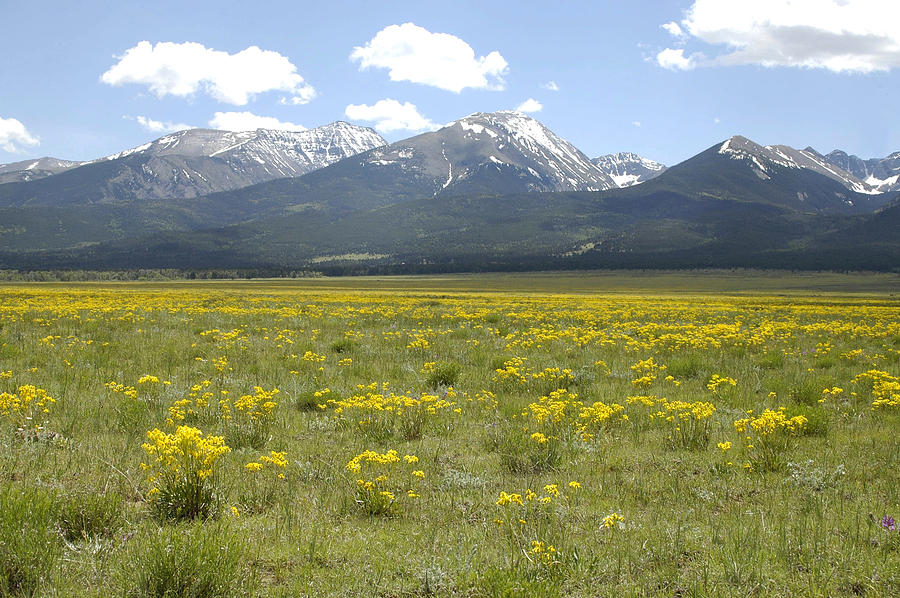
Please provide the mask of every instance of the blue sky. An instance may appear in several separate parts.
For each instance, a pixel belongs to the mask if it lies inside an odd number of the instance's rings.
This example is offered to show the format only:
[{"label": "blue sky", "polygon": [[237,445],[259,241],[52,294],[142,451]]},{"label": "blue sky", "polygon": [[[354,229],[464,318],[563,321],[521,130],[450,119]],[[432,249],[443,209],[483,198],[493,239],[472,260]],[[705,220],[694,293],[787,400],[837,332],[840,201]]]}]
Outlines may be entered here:
[{"label": "blue sky", "polygon": [[823,152],[839,148],[868,159],[900,150],[900,34],[892,31],[900,20],[900,3],[895,0],[687,0],[530,2],[348,2],[240,2],[170,1],[104,3],[5,2],[0,49],[0,164],[45,155],[78,160],[92,159],[145,143],[180,125],[238,127],[267,122],[311,128],[341,119],[378,128],[390,142],[405,138],[477,111],[539,107],[532,115],[591,156],[630,150],[672,165],[736,133],[765,144],[810,145]]}]

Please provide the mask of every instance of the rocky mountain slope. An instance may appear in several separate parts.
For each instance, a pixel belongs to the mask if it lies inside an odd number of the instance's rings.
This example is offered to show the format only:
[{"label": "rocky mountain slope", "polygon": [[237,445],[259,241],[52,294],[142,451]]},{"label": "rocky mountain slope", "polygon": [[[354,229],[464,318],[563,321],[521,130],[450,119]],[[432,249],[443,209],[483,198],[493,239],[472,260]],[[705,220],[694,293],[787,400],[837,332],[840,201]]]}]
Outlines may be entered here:
[{"label": "rocky mountain slope", "polygon": [[167,135],[147,144],[87,163],[54,176],[19,184],[0,185],[0,206],[67,206],[83,204],[158,199],[185,199],[243,187],[279,178],[300,176],[343,159],[385,144],[384,140],[371,129],[341,122],[301,132],[266,130],[239,132],[193,129]]},{"label": "rocky mountain slope", "polygon": [[63,160],[51,157],[44,157],[40,158],[5,164],[0,164],[0,184],[11,182],[25,182],[51,176],[81,165],[82,162]]},{"label": "rocky mountain slope", "polygon": [[662,174],[667,169],[664,165],[630,152],[619,152],[598,157],[591,160],[598,168],[612,178],[617,187],[621,188],[633,186],[654,178]]},{"label": "rocky mountain slope", "polygon": [[762,146],[742,136],[734,136],[722,143],[718,153],[734,160],[746,161],[761,180],[771,178],[770,170],[774,168],[801,169],[818,173],[839,183],[847,189],[856,193],[873,194],[880,193],[875,188],[847,171],[828,162],[824,157],[810,148],[799,150],[783,145]]},{"label": "rocky mountain slope", "polygon": [[453,122],[437,131],[423,134],[368,153],[359,161],[359,167],[374,174],[399,173],[425,187],[430,187],[432,195],[472,192],[566,191],[610,189],[616,186],[613,180],[594,165],[582,152],[531,117],[515,111],[501,111],[492,113],[475,113]]},{"label": "rocky mountain slope", "polygon": [[827,162],[848,172],[880,192],[887,192],[900,191],[900,152],[895,152],[884,158],[877,158],[865,160],[840,150],[834,150],[823,157]]}]

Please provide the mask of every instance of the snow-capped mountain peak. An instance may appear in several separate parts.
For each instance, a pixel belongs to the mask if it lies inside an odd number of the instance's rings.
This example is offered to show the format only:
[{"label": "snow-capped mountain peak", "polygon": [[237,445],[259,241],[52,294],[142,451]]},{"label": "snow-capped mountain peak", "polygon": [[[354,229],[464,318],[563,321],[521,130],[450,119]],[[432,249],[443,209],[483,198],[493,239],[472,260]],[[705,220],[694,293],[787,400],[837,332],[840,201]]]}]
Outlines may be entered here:
[{"label": "snow-capped mountain peak", "polygon": [[610,154],[591,159],[594,164],[613,179],[617,186],[621,188],[636,185],[656,177],[663,173],[667,169],[664,165],[631,152],[621,152],[614,154]]},{"label": "snow-capped mountain peak", "polygon": [[102,158],[97,162],[113,160],[135,155],[154,156],[171,156],[219,158],[234,164],[258,164],[272,178],[298,176],[348,157],[386,144],[383,138],[371,129],[340,121],[304,131],[294,131],[263,129],[237,132],[203,129],[193,129],[176,132],[137,147]]},{"label": "snow-capped mountain peak", "polygon": [[569,142],[561,138],[537,120],[523,113],[509,110],[488,113],[474,113],[451,123],[437,133],[458,134],[465,142],[488,143],[494,147],[489,160],[498,166],[502,164],[514,165],[524,168],[531,176],[538,174],[535,190],[600,190],[617,186],[608,176],[593,165],[588,157]]},{"label": "snow-capped mountain peak", "polygon": [[769,179],[774,171],[773,167],[780,167],[792,169],[804,169],[813,171],[839,182],[848,189],[859,193],[874,194],[881,193],[878,189],[843,169],[831,163],[823,156],[811,148],[800,150],[784,145],[762,146],[742,136],[737,135],[728,139],[719,146],[718,153],[734,160],[741,160],[749,162],[755,173],[762,179]]},{"label": "snow-capped mountain peak", "polygon": [[43,157],[5,164],[0,164],[0,183],[13,182],[25,182],[53,175],[78,166],[82,164],[81,162],[65,160],[51,157]]},{"label": "snow-capped mountain peak", "polygon": [[865,160],[840,150],[835,150],[822,157],[825,161],[850,173],[880,192],[887,192],[900,190],[900,152],[895,152],[882,159],[875,158]]}]

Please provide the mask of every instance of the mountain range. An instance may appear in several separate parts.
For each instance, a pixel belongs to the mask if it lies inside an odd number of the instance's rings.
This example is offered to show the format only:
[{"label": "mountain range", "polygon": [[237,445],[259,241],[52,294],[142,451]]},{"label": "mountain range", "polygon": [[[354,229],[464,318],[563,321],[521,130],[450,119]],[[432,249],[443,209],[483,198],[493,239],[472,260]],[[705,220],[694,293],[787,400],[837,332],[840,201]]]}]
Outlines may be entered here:
[{"label": "mountain range", "polygon": [[0,166],[0,221],[0,267],[28,268],[215,267],[286,267],[341,271],[392,271],[551,267],[675,267],[740,265],[898,269],[898,235],[885,234],[896,223],[900,152],[882,159],[864,160],[836,151],[823,155],[810,148],[799,150],[784,145],[764,146],[735,135],[670,168],[629,152],[590,158],[534,119],[515,111],[472,114],[434,131],[389,144],[370,129],[339,122],[302,132],[261,130],[237,133],[194,129],[171,134],[136,148],[83,164],[46,158]]}]

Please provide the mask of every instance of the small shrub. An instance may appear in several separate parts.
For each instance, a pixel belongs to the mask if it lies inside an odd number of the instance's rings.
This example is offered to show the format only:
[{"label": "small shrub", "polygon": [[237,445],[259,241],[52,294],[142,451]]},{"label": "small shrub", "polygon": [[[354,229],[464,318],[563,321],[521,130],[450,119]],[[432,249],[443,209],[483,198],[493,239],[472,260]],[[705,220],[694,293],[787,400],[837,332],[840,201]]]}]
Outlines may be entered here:
[{"label": "small shrub", "polygon": [[737,432],[741,434],[748,460],[745,466],[749,469],[756,471],[776,471],[782,469],[786,465],[785,454],[793,446],[795,438],[801,433],[808,422],[803,415],[788,417],[785,412],[785,408],[776,411],[767,409],[758,416],[752,416],[735,421],[734,426]]},{"label": "small shrub", "polygon": [[343,338],[335,342],[330,345],[329,350],[334,353],[341,354],[349,352],[353,349],[353,343],[351,339],[347,338]]},{"label": "small shrub", "polygon": [[30,596],[36,594],[58,559],[60,552],[59,538],[53,527],[54,503],[52,497],[33,489],[23,491],[13,487],[8,487],[0,491],[0,596]]},{"label": "small shrub", "polygon": [[203,433],[198,429],[180,425],[174,434],[168,434],[157,429],[147,432],[148,441],[141,446],[151,459],[149,464],[141,463],[142,468],[148,473],[147,480],[151,487],[147,495],[158,515],[164,518],[177,520],[212,516],[218,508],[216,465],[220,457],[231,450],[220,436],[203,437]]},{"label": "small shrub", "polygon": [[779,369],[783,367],[785,359],[784,354],[780,351],[772,351],[765,354],[758,358],[756,362],[759,367],[763,369]]},{"label": "small shrub", "polygon": [[57,525],[63,536],[69,541],[101,537],[110,537],[123,524],[123,502],[122,497],[116,494],[99,494],[79,493],[66,496],[59,502],[57,516]]},{"label": "small shrub", "polygon": [[260,450],[269,439],[269,432],[277,403],[274,399],[280,392],[277,388],[267,391],[261,387],[255,385],[253,394],[243,395],[232,404],[227,400],[220,400],[221,416],[226,438],[231,445],[237,448],[250,447]]},{"label": "small shrub", "polygon": [[240,488],[240,503],[246,509],[252,512],[260,513],[275,503],[276,499],[283,491],[286,486],[286,471],[288,463],[286,452],[271,451],[268,455],[261,455],[257,461],[247,463],[244,467],[244,472],[247,477],[246,481],[242,480]]},{"label": "small shrub", "polygon": [[310,390],[297,393],[294,398],[293,404],[296,409],[300,411],[318,411],[319,409],[318,405],[323,404],[326,400],[321,391],[314,391]]},{"label": "small shrub", "polygon": [[799,463],[789,462],[787,465],[789,471],[789,475],[786,479],[790,481],[797,486],[807,487],[813,490],[820,492],[826,489],[837,487],[845,474],[846,476],[846,470],[843,464],[839,465],[831,472],[823,467],[817,466],[813,460],[806,460],[808,461]]},{"label": "small shrub", "polygon": [[817,405],[813,406],[802,405],[791,409],[794,414],[802,416],[806,418],[806,423],[798,433],[804,436],[824,436],[828,433],[830,426],[829,411]]},{"label": "small shrub", "polygon": [[18,386],[16,393],[0,392],[0,420],[4,421],[19,433],[21,437],[29,438],[44,430],[52,407],[55,401],[44,389],[29,385]]},{"label": "small shrub", "polygon": [[699,376],[703,369],[704,365],[704,361],[699,355],[690,355],[670,360],[667,365],[667,370],[669,374],[677,378],[693,378]]},{"label": "small shrub", "polygon": [[512,473],[519,474],[538,473],[552,469],[558,465],[567,451],[567,446],[559,436],[548,435],[538,432],[530,434],[522,433],[521,428],[516,426],[509,426],[500,432],[496,442],[496,449],[500,456],[501,462],[506,470]]},{"label": "small shrub", "polygon": [[177,597],[182,598],[226,598],[251,595],[253,582],[243,569],[243,546],[238,536],[221,523],[213,525],[198,522],[152,530],[133,540],[124,556],[119,576],[124,595],[133,598]]},{"label": "small shrub", "polygon": [[528,489],[522,494],[501,491],[496,501],[496,516],[494,520],[510,553],[524,556],[523,564],[546,573],[556,572],[575,551],[572,545],[569,527],[573,520],[571,509],[576,506],[581,484],[575,481],[567,483],[548,483],[538,492]]},{"label": "small shrub", "polygon": [[792,386],[788,392],[790,399],[801,405],[810,406],[817,405],[822,398],[823,388],[831,387],[830,380],[817,378],[813,379],[805,379]]},{"label": "small shrub", "polygon": [[457,383],[461,369],[459,364],[451,362],[438,362],[432,363],[426,378],[426,383],[430,388],[447,387],[453,386]]},{"label": "small shrub", "polygon": [[393,516],[401,513],[405,505],[420,496],[416,491],[420,482],[425,476],[424,471],[416,469],[419,459],[413,455],[405,455],[402,459],[394,449],[384,453],[367,450],[351,459],[345,467],[356,478],[354,486],[356,503],[367,515]]}]

